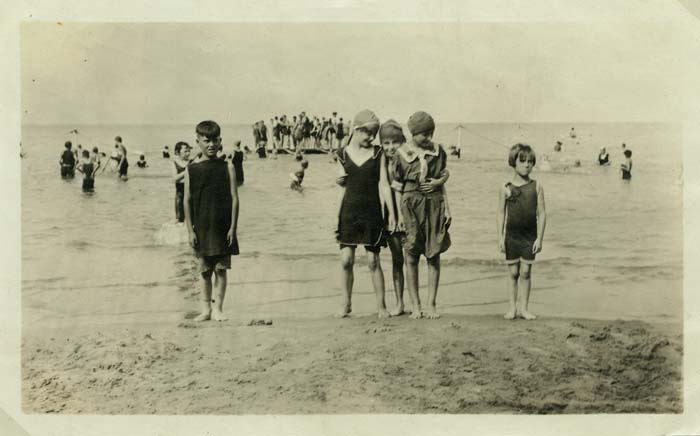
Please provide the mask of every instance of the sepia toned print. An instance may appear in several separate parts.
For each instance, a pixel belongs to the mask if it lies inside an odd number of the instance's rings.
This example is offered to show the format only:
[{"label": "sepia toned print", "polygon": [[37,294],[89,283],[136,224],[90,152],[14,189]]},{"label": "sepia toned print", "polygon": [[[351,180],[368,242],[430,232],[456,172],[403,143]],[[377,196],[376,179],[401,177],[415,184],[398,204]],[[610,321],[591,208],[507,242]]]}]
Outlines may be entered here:
[{"label": "sepia toned print", "polygon": [[[26,413],[99,414],[482,414],[683,413],[683,245],[682,126],[619,110],[622,100],[634,108],[650,78],[634,74],[635,62],[619,65],[617,51],[600,49],[600,31],[611,27],[573,25],[579,33],[563,35],[561,25],[487,24],[284,24],[183,24],[29,23],[22,25],[22,408]],[[642,46],[664,60],[664,45],[649,32],[636,35],[647,40],[623,46],[634,60]]]}]

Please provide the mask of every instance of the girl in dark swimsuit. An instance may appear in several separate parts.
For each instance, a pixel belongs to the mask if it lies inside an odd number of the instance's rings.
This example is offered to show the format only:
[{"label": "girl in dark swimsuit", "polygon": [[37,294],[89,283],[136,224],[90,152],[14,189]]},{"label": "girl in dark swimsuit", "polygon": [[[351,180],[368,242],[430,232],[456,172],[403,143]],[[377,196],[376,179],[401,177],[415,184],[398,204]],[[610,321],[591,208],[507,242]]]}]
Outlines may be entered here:
[{"label": "girl in dark swimsuit", "polygon": [[[357,114],[354,121],[354,131],[347,146],[340,148],[337,152],[340,175],[337,183],[343,188],[338,217],[337,241],[340,245],[341,255],[342,287],[343,292],[342,305],[337,317],[348,317],[351,311],[352,286],[354,281],[353,269],[356,246],[364,246],[367,253],[368,263],[375,291],[378,317],[383,318],[390,316],[386,309],[384,297],[384,279],[379,257],[380,247],[385,245],[381,198],[391,198],[391,189],[388,181],[386,159],[380,146],[373,146],[372,142],[379,128],[379,120],[373,112],[365,110]],[[389,210],[389,227],[395,227],[395,215],[393,210]]]}]

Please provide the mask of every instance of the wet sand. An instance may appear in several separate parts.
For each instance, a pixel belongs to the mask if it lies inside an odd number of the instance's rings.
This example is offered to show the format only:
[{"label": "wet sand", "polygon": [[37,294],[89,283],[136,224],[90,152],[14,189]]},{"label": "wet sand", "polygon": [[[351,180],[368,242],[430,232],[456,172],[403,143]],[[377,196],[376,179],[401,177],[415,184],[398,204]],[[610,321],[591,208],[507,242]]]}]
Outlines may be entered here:
[{"label": "wet sand", "polygon": [[546,414],[575,413],[682,413],[682,324],[541,317],[536,321],[505,321],[498,315],[447,314],[438,320],[410,320],[405,316],[383,320],[362,314],[349,319],[283,317],[272,319],[272,325],[248,325],[249,319],[239,317],[224,323],[169,319],[128,323],[63,325],[54,329],[25,328],[22,349],[22,402],[25,413],[104,414],[214,414],[483,413]]}]

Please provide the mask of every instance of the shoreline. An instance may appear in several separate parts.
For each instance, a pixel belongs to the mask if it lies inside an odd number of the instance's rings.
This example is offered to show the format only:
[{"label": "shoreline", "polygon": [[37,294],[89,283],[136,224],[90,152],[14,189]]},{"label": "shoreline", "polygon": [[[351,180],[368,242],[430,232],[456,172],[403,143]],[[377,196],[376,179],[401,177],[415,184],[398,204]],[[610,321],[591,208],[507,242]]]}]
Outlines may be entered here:
[{"label": "shoreline", "polygon": [[272,326],[251,326],[241,316],[225,323],[164,320],[131,324],[63,327],[50,330],[24,329],[22,346],[22,408],[27,413],[110,414],[199,414],[480,413],[548,414],[591,413],[682,413],[682,323],[540,317],[535,321],[505,321],[501,315],[474,315],[446,314],[438,320],[410,320],[405,316],[381,320],[369,314],[346,319],[281,317],[272,319]]}]

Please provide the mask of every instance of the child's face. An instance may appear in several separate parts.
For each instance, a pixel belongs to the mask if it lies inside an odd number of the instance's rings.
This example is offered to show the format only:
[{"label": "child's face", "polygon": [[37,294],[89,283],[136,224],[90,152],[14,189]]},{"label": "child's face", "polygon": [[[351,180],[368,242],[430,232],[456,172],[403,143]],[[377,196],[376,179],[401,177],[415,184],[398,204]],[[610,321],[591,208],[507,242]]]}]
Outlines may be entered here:
[{"label": "child's face", "polygon": [[370,147],[373,141],[377,134],[376,130],[372,131],[367,129],[362,128],[356,130],[356,134],[358,139],[358,142],[361,147]]},{"label": "child's face", "polygon": [[395,155],[396,151],[402,144],[403,143],[396,139],[384,139],[386,140],[382,141],[382,146],[385,153],[388,157],[392,157]]},{"label": "child's face", "polygon": [[214,158],[221,147],[221,137],[212,139],[197,133],[197,137],[196,141],[203,155],[207,156],[209,158]]},{"label": "child's face", "polygon": [[522,155],[522,154],[517,157],[515,164],[515,170],[520,176],[525,177],[529,175],[532,171],[534,167],[534,159],[532,156]]},{"label": "child's face", "polygon": [[182,147],[180,153],[181,158],[187,160],[185,159],[189,159],[190,155],[191,149],[190,147]]},{"label": "child's face", "polygon": [[424,132],[413,135],[413,142],[419,147],[426,147],[430,145],[433,136],[433,132]]}]

